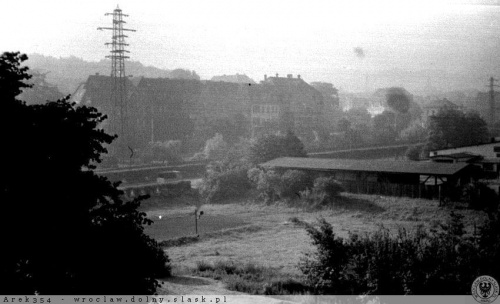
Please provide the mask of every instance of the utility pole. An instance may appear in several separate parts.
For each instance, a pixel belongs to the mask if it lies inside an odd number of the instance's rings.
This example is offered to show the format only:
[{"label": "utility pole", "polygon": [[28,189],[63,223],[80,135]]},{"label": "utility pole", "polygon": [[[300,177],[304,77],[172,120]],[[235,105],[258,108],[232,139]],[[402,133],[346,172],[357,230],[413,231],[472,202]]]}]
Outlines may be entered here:
[{"label": "utility pole", "polygon": [[112,31],[112,41],[104,44],[107,46],[111,45],[112,48],[110,52],[111,54],[105,57],[111,59],[111,75],[113,87],[111,94],[111,106],[113,107],[112,114],[112,131],[119,134],[119,142],[122,142],[123,147],[119,147],[121,151],[124,149],[129,138],[127,123],[128,112],[127,99],[127,80],[125,70],[125,59],[131,58],[125,54],[130,52],[124,48],[129,45],[124,41],[128,36],[124,35],[124,31],[136,32],[132,29],[127,29],[122,26],[126,23],[123,19],[124,17],[128,17],[128,15],[122,13],[122,10],[118,6],[112,13],[106,13],[105,16],[112,16],[112,27],[98,27],[97,30],[108,30]]},{"label": "utility pole", "polygon": [[494,78],[495,77],[490,77],[490,82],[489,86],[490,90],[489,91],[489,103],[490,115],[489,120],[490,128],[492,128],[495,122],[496,116],[496,111],[495,96],[495,92],[494,88],[499,86],[494,84],[494,82],[499,80]]}]

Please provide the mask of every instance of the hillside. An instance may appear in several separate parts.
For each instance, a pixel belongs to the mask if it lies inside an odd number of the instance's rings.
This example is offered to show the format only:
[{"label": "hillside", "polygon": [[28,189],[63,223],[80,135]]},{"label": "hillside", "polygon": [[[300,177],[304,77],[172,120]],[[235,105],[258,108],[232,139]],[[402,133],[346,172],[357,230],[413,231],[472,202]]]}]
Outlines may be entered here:
[{"label": "hillside", "polygon": [[[32,70],[38,70],[42,72],[48,72],[46,79],[47,82],[56,85],[61,92],[65,94],[72,94],[80,84],[85,81],[89,75],[93,75],[97,73],[105,75],[110,75],[111,64],[109,60],[102,60],[98,62],[90,62],[73,56],[56,58],[51,56],[46,56],[38,54],[29,54],[27,64]],[[171,77],[171,71],[149,66],[145,66],[141,63],[137,61],[127,61],[126,66],[126,71],[128,75],[141,76],[156,78],[161,77]]]}]

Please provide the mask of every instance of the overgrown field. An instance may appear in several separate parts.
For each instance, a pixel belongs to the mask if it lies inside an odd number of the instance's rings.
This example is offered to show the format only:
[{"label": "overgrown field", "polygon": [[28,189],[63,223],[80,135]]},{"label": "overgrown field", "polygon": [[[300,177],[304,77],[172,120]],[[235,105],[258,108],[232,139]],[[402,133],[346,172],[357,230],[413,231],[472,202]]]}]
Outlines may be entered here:
[{"label": "overgrown field", "polygon": [[381,224],[395,233],[399,227],[414,228],[420,225],[430,228],[438,226],[449,218],[450,210],[463,215],[466,228],[470,233],[474,232],[475,226],[479,226],[488,218],[484,212],[464,209],[459,206],[438,207],[438,202],[429,200],[369,195],[358,195],[343,193],[334,206],[327,206],[320,209],[309,208],[306,203],[300,202],[266,204],[245,200],[208,205],[202,205],[201,209],[204,213],[198,221],[199,237],[195,237],[195,223],[194,212],[196,203],[193,199],[181,198],[170,200],[152,199],[144,204],[144,211],[156,222],[145,231],[163,244],[173,263],[174,273],[191,273],[202,263],[214,265],[222,261],[226,263],[249,264],[277,269],[283,274],[298,276],[300,272],[297,266],[304,254],[315,250],[304,227],[304,223],[317,223],[318,218],[323,218],[333,226],[335,235],[346,237],[351,233],[375,232]]}]

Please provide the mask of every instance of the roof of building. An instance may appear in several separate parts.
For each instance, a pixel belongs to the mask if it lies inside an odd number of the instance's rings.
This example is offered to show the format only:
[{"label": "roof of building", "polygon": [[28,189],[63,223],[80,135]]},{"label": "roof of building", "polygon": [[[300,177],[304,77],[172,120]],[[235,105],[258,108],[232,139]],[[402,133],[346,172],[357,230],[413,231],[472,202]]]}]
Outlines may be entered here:
[{"label": "roof of building", "polygon": [[284,157],[272,160],[260,165],[263,167],[310,170],[323,171],[347,171],[370,172],[399,173],[408,173],[428,175],[450,176],[454,175],[470,165],[466,163],[440,163],[421,161],[385,160],[365,160],[343,159],[298,158],[294,157]]},{"label": "roof of building", "polygon": [[439,155],[440,154],[431,156],[431,159],[435,159],[442,158],[458,160],[462,159],[467,160],[471,160],[475,159],[484,158],[480,155],[467,152],[458,152],[456,153],[447,154]]},{"label": "roof of building", "polygon": [[432,156],[441,155],[446,155],[444,154],[439,154],[439,152],[444,152],[444,151],[460,149],[470,147],[476,147],[490,145],[498,145],[500,142],[500,137],[493,137],[495,138],[491,138],[490,141],[486,142],[468,145],[459,146],[446,148],[438,149],[431,151],[430,152],[431,158]]}]

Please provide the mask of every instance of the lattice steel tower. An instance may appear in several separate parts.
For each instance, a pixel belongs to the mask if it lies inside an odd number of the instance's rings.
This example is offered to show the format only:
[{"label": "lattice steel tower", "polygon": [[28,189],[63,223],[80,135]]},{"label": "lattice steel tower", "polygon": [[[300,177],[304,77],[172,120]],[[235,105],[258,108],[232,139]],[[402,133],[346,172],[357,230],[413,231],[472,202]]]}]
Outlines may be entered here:
[{"label": "lattice steel tower", "polygon": [[111,101],[113,116],[111,119],[111,128],[113,132],[119,133],[122,142],[126,142],[129,137],[127,123],[128,111],[127,98],[127,77],[125,71],[125,59],[131,58],[125,54],[130,53],[130,52],[124,48],[129,45],[124,40],[129,37],[123,34],[126,31],[136,32],[132,29],[127,29],[122,26],[126,23],[123,19],[124,17],[128,17],[128,15],[122,13],[122,10],[118,7],[111,13],[106,13],[105,16],[113,16],[112,27],[98,27],[98,30],[112,30],[112,41],[104,44],[107,46],[111,45],[112,48],[110,52],[111,54],[105,57],[111,59],[111,74],[112,82]]}]

